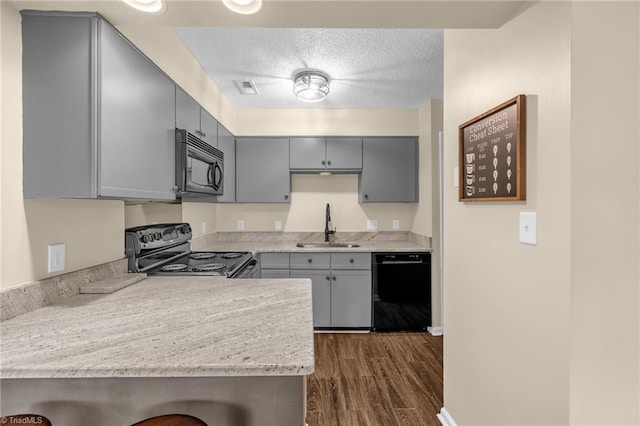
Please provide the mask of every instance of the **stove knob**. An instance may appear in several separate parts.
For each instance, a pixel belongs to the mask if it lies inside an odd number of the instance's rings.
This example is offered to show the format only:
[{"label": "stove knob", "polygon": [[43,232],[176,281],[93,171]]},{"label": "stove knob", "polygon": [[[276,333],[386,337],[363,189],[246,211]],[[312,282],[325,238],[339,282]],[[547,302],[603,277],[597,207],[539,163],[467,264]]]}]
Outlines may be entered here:
[{"label": "stove knob", "polygon": [[140,238],[143,243],[147,243],[148,241],[147,235],[142,235],[141,238]]},{"label": "stove knob", "polygon": [[157,240],[161,240],[162,238],[162,237],[161,233],[156,233],[155,235],[155,239]]}]

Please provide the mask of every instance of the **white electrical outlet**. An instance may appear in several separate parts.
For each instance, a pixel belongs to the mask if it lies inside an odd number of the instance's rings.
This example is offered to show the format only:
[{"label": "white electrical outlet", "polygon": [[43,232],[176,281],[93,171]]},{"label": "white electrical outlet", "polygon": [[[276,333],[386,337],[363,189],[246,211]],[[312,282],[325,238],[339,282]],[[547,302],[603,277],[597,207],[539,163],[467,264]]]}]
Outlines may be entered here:
[{"label": "white electrical outlet", "polygon": [[48,272],[52,272],[61,271],[65,269],[66,246],[63,242],[58,244],[52,244],[48,246]]},{"label": "white electrical outlet", "polygon": [[454,188],[458,188],[459,186],[459,169],[457,165],[455,168],[454,166],[453,183]]},{"label": "white electrical outlet", "polygon": [[207,232],[207,222],[205,221],[206,222],[202,222],[202,234],[206,234]]},{"label": "white electrical outlet", "polygon": [[276,220],[274,223],[275,231],[282,231],[282,221],[280,220]]},{"label": "white electrical outlet", "polygon": [[367,222],[367,230],[373,231],[377,230],[378,224],[377,225],[377,220],[373,219],[368,219]]},{"label": "white electrical outlet", "polygon": [[396,219],[395,219],[393,220],[392,221],[392,230],[399,230],[400,228],[400,221]]},{"label": "white electrical outlet", "polygon": [[245,227],[245,225],[244,220],[238,220],[237,223],[237,230],[239,231],[243,231]]}]

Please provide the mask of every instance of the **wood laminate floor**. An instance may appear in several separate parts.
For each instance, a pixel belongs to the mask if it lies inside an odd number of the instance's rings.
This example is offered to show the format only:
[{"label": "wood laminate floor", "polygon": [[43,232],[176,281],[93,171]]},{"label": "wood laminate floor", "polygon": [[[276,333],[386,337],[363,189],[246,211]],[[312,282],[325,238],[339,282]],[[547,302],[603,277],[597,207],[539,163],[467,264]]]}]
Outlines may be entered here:
[{"label": "wood laminate floor", "polygon": [[307,393],[307,426],[414,426],[441,425],[436,416],[443,405],[443,368],[442,363],[443,337],[434,337],[426,333],[370,333],[366,334],[315,334],[315,372],[309,377]]}]

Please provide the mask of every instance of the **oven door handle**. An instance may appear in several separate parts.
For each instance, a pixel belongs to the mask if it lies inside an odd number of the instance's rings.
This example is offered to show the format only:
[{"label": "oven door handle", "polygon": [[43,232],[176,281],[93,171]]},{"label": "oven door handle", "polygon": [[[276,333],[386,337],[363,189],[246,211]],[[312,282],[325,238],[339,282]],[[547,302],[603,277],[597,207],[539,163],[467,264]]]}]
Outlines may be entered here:
[{"label": "oven door handle", "polygon": [[136,268],[138,272],[145,272],[151,269],[159,267],[171,262],[187,254],[189,254],[189,252],[180,252],[180,253],[165,260],[161,262],[154,264],[148,266],[144,268],[139,268],[139,262],[140,261],[136,260]]}]

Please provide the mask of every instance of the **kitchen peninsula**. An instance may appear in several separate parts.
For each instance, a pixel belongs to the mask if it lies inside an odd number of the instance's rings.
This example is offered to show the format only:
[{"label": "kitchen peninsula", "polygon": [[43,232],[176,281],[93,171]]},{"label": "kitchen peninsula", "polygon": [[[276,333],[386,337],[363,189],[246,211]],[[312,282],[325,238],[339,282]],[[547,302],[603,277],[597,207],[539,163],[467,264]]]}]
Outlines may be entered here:
[{"label": "kitchen peninsula", "polygon": [[32,412],[46,416],[55,424],[105,426],[128,425],[159,414],[180,413],[196,416],[211,425],[304,425],[305,395],[305,377],[313,372],[314,364],[311,289],[309,280],[231,280],[220,277],[149,277],[144,280],[111,294],[83,294],[2,322],[1,376],[2,380],[2,415]]}]

